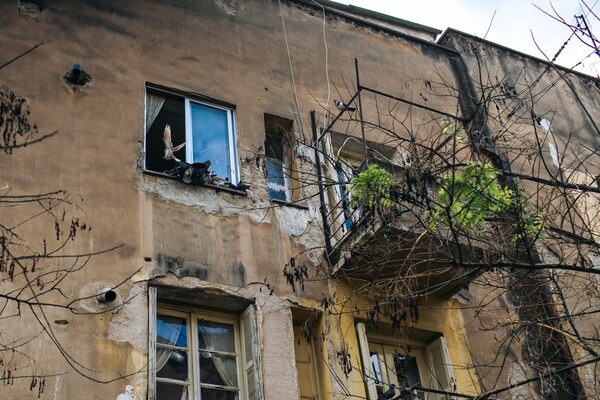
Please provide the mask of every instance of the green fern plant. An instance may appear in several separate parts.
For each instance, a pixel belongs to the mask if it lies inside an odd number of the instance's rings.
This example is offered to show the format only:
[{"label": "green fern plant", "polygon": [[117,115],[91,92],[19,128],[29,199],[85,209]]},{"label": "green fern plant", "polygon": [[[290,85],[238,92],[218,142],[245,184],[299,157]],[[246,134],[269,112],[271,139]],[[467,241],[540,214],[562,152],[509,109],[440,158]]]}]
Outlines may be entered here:
[{"label": "green fern plant", "polygon": [[391,207],[393,203],[391,196],[391,189],[393,185],[393,179],[389,172],[375,164],[368,166],[366,170],[362,172],[351,180],[352,190],[352,194],[351,205],[355,207],[362,206],[370,210],[375,208],[378,204],[387,207]]}]

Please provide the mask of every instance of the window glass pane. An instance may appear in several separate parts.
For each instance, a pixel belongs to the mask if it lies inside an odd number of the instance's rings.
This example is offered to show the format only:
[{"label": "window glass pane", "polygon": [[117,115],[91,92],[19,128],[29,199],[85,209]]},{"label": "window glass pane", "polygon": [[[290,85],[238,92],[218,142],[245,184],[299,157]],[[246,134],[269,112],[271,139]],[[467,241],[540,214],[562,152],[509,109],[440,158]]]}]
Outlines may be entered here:
[{"label": "window glass pane", "polygon": [[266,168],[269,198],[285,201],[287,198],[287,189],[285,180],[284,161],[284,148],[281,138],[267,135],[265,141]]},{"label": "window glass pane", "polygon": [[283,167],[281,160],[267,159],[266,161],[267,179],[267,183],[268,193],[270,198],[285,201],[287,196],[286,195],[287,187],[286,189]]},{"label": "window glass pane", "polygon": [[157,317],[157,326],[156,331],[158,344],[166,344],[187,348],[187,336],[186,319],[179,317],[159,314]]},{"label": "window glass pane", "polygon": [[206,105],[190,102],[193,145],[193,163],[209,161],[210,159],[211,163],[209,170],[214,171],[220,178],[230,178],[230,164],[228,111]]},{"label": "window glass pane", "polygon": [[277,185],[285,186],[285,181],[283,169],[283,165],[282,161],[274,159],[266,159],[267,176],[268,182]]},{"label": "window glass pane", "polygon": [[157,392],[156,400],[176,400],[189,399],[188,386],[186,385],[179,385],[161,382],[157,382],[156,386]]},{"label": "window glass pane", "polygon": [[217,351],[222,352],[235,353],[234,328],[232,324],[226,324],[203,320],[198,320],[198,331],[199,345],[200,349],[205,349],[211,351]]},{"label": "window glass pane", "polygon": [[219,390],[215,389],[201,388],[201,396],[202,400],[238,400],[239,398],[238,393],[236,392]]},{"label": "window glass pane", "polygon": [[157,371],[156,376],[160,378],[168,378],[183,381],[188,381],[188,352],[186,351],[167,349],[157,346]]},{"label": "window glass pane", "polygon": [[280,160],[283,160],[283,144],[280,138],[267,135],[265,141],[265,153],[268,158],[272,158]]},{"label": "window glass pane", "polygon": [[224,386],[237,387],[237,375],[236,358],[233,356],[219,356],[206,351],[199,351],[200,359],[200,379],[202,383],[206,383]]},{"label": "window glass pane", "polygon": [[372,366],[372,369],[375,376],[373,377],[376,383],[380,384],[382,381],[381,370],[380,368],[378,356],[376,352],[370,352],[370,358]]},{"label": "window glass pane", "polygon": [[394,365],[398,381],[401,386],[412,387],[420,383],[420,376],[416,358],[404,355],[396,354],[394,356]]}]

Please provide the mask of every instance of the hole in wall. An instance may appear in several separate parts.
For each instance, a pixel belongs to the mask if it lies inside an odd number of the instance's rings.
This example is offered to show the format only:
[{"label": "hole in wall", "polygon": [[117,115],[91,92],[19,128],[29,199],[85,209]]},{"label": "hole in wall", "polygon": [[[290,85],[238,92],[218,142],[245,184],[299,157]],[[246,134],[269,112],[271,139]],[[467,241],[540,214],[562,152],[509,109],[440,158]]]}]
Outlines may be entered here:
[{"label": "hole in wall", "polygon": [[18,8],[19,14],[28,16],[36,18],[39,17],[47,6],[45,1],[25,0],[18,0]]},{"label": "hole in wall", "polygon": [[93,79],[91,75],[86,72],[83,68],[81,64],[75,63],[71,69],[63,76],[63,80],[68,84],[73,87],[78,88],[89,89],[92,85]]}]

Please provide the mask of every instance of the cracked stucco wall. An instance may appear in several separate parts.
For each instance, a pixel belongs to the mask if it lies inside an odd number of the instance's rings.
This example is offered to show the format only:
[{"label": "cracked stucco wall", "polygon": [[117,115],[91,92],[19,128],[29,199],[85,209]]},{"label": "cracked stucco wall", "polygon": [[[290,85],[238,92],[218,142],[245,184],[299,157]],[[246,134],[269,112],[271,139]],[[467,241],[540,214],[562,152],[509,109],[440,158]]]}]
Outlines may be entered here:
[{"label": "cracked stucco wall", "polygon": [[[312,134],[306,120],[310,109],[320,110],[319,125],[326,123],[320,111],[332,106],[325,67],[321,14],[283,2],[289,49],[288,55],[278,2],[136,0],[131,2],[65,1],[51,2],[36,19],[18,13],[17,2],[0,2],[0,45],[4,62],[41,42],[45,43],[20,60],[2,69],[0,81],[27,99],[40,132],[59,131],[54,137],[2,159],[2,186],[14,193],[66,190],[72,196],[73,206],[94,229],[73,242],[78,251],[99,251],[120,245],[116,250],[90,258],[85,268],[74,275],[63,295],[70,299],[92,296],[103,287],[115,287],[123,307],[110,311],[90,297],[78,304],[83,314],[71,314],[55,309],[47,317],[59,341],[96,379],[109,382],[103,385],[77,374],[45,336],[30,346],[43,370],[57,375],[47,380],[47,394],[56,398],[115,398],[129,382],[137,399],[144,398],[146,379],[148,306],[145,285],[154,278],[185,288],[189,281],[243,290],[263,308],[261,329],[265,345],[265,369],[267,398],[293,397],[296,383],[293,361],[293,334],[287,300],[310,302],[321,298],[327,287],[322,281],[306,282],[304,291],[294,293],[286,283],[281,270],[295,255],[299,264],[308,265],[310,277],[322,276],[327,266],[322,256],[323,242],[311,151],[305,146],[296,152],[300,176],[306,185],[304,208],[273,206],[267,199],[264,166],[256,156],[264,156],[264,113],[294,120],[296,141],[310,144]],[[140,168],[140,151],[144,142],[144,94],[147,81],[234,104],[241,179],[252,187],[246,197],[186,184],[144,173]],[[443,54],[430,45],[376,31],[335,18],[327,21],[328,74],[345,99],[352,91],[344,85],[354,79],[354,57],[359,57],[363,78],[391,92],[411,94],[404,82],[451,75]],[[77,61],[95,78],[93,88],[72,91],[61,77]],[[37,243],[54,234],[52,217],[49,236],[42,225],[29,228]],[[30,391],[0,386],[0,397],[28,397]],[[13,327],[18,332],[35,330],[26,318]],[[290,78],[289,57],[296,61],[296,88]],[[260,288],[267,278],[274,297],[264,298],[270,290]],[[285,356],[286,371],[277,370],[277,364]]]}]

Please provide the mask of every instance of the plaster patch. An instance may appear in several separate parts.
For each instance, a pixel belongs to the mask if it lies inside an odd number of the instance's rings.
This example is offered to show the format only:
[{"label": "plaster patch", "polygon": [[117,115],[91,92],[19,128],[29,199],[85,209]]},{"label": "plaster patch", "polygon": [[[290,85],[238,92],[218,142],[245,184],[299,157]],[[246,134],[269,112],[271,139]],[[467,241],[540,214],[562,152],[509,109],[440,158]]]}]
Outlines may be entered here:
[{"label": "plaster patch", "polygon": [[297,157],[307,161],[313,164],[315,164],[314,150],[312,147],[307,146],[303,144],[298,144],[297,148],[296,149],[296,153]]},{"label": "plaster patch", "polygon": [[215,0],[215,4],[220,8],[224,10],[228,15],[232,16],[236,16],[238,7],[239,7],[239,1],[235,0]]},{"label": "plaster patch", "polygon": [[61,381],[61,375],[57,375],[55,380],[54,391],[53,396],[54,394],[54,399],[57,400],[61,399],[60,393]]},{"label": "plaster patch", "polygon": [[126,385],[124,389],[124,392],[120,394],[116,397],[116,400],[136,400],[136,398],[133,394],[133,389],[135,388],[131,385]]},{"label": "plaster patch", "polygon": [[44,1],[38,1],[18,0],[18,9],[20,14],[25,15],[36,18],[40,16],[46,6]]},{"label": "plaster patch", "polygon": [[259,204],[255,204],[255,201],[248,196],[234,195],[223,195],[215,189],[195,186],[188,186],[176,181],[169,179],[159,179],[142,176],[137,187],[145,192],[154,194],[165,200],[174,202],[188,206],[194,207],[204,212],[213,214],[222,213],[223,216],[228,216],[241,215],[246,216],[258,223],[271,223],[271,218],[268,211],[269,203]]},{"label": "plaster patch", "polygon": [[291,236],[300,236],[304,234],[308,225],[316,216],[311,214],[310,210],[304,210],[292,207],[276,207],[274,210],[277,215],[279,220],[283,222],[281,225],[285,233]]},{"label": "plaster patch", "polygon": [[147,348],[148,338],[148,333],[147,329],[148,321],[147,317],[148,313],[146,292],[144,284],[133,285],[129,293],[126,307],[122,307],[112,316],[108,332],[108,339],[120,342],[128,342],[136,348],[146,352]]},{"label": "plaster patch", "polygon": [[[526,380],[528,378],[522,366],[518,362],[514,362],[509,365],[508,378],[510,385]],[[514,400],[526,400],[531,398],[528,392],[526,385],[522,385],[510,389],[511,399]]]}]

